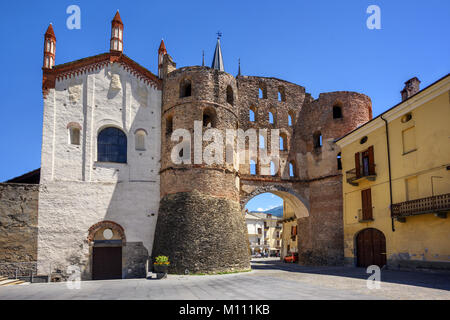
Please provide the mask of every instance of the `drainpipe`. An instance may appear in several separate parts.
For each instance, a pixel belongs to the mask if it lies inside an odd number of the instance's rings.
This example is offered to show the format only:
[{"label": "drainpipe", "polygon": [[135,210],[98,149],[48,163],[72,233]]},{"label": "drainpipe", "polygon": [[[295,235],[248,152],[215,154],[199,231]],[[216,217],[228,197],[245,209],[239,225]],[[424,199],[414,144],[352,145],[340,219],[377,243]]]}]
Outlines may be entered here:
[{"label": "drainpipe", "polygon": [[390,153],[389,134],[388,127],[388,123],[386,119],[385,120],[381,114],[380,118],[385,122],[386,137],[387,145],[388,165],[389,182],[390,202],[390,210],[392,227],[392,231],[395,232],[394,218],[392,216],[392,206],[393,202],[392,189],[391,169]]}]

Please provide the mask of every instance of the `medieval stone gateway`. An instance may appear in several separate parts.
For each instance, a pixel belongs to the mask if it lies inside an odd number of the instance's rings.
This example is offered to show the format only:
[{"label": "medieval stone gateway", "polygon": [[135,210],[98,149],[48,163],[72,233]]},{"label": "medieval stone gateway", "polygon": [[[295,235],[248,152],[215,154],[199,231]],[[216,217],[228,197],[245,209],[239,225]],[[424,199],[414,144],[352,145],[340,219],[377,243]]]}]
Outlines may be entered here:
[{"label": "medieval stone gateway", "polygon": [[[162,42],[158,51],[158,76],[123,54],[123,23],[118,12],[111,23],[111,51],[65,64],[55,65],[56,36],[50,24],[44,38],[43,94],[44,106],[41,166],[37,180],[38,186],[11,186],[15,183],[27,184],[26,179],[13,180],[0,186],[1,210],[3,236],[0,240],[4,262],[31,262],[40,274],[57,273],[67,278],[67,268],[75,264],[81,268],[82,279],[110,276],[123,278],[144,277],[153,257],[166,254],[171,260],[170,271],[176,273],[213,273],[250,269],[248,238],[243,209],[247,201],[260,193],[271,192],[283,198],[286,205],[294,211],[298,226],[299,264],[335,265],[343,263],[342,200],[342,174],[339,163],[339,149],[334,141],[372,118],[371,99],[363,94],[345,91],[322,93],[315,100],[302,86],[275,78],[238,75],[234,76],[224,71],[219,39],[217,45],[212,66],[190,66],[178,68]],[[271,172],[271,164],[261,162],[261,149],[272,155],[271,145],[258,136],[259,154],[246,158],[245,163],[172,163],[171,152],[178,141],[172,141],[172,133],[179,128],[193,134],[195,120],[202,123],[201,130],[254,129],[280,130],[279,158],[272,159],[277,172]],[[115,260],[116,269],[103,271],[97,262]],[[27,246],[18,244],[20,233],[26,233]],[[203,147],[208,145],[208,141],[200,141]],[[194,145],[189,155],[194,158]]]}]

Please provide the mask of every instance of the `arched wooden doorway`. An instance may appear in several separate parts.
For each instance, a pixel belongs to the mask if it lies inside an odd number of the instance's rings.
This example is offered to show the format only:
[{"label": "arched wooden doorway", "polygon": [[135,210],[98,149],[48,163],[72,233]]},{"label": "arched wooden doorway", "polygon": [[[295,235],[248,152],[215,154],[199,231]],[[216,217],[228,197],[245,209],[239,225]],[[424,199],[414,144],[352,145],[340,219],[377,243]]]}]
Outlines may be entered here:
[{"label": "arched wooden doorway", "polygon": [[371,265],[378,265],[380,268],[386,264],[386,242],[384,234],[380,231],[376,229],[372,228],[368,228],[363,230],[359,232],[356,238],[357,252],[357,266],[362,267],[367,267]]},{"label": "arched wooden doorway", "polygon": [[90,227],[88,239],[90,241],[92,248],[92,260],[92,280],[122,279],[122,247],[126,242],[124,230],[121,226],[111,221],[102,221]]}]

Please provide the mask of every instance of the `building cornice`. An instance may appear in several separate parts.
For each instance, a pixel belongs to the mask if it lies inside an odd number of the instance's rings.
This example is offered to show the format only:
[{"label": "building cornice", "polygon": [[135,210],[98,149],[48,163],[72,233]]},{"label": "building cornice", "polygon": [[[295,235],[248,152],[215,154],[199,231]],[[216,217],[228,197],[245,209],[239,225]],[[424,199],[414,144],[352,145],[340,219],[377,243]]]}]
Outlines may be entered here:
[{"label": "building cornice", "polygon": [[43,68],[43,93],[45,99],[49,89],[54,89],[56,81],[65,79],[80,75],[84,73],[94,71],[112,63],[119,63],[126,70],[149,85],[159,90],[162,90],[162,80],[151,72],[120,52],[109,52],[94,56],[55,66],[51,69],[47,69]]},{"label": "building cornice", "polygon": [[386,119],[388,123],[406,114],[419,107],[438,96],[450,90],[450,74],[447,75],[417,93],[410,98],[394,106],[378,116],[335,141],[338,146],[342,148],[351,143],[358,140],[384,125],[382,118]]}]

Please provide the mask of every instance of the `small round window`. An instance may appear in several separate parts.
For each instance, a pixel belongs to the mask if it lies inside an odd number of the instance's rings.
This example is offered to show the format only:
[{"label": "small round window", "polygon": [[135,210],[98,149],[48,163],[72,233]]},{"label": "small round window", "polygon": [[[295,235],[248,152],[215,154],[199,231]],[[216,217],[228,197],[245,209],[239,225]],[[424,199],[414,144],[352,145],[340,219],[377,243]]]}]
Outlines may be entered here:
[{"label": "small round window", "polygon": [[363,143],[367,142],[368,138],[369,137],[365,136],[360,140],[360,144],[365,144]]},{"label": "small round window", "polygon": [[405,115],[401,118],[401,122],[404,123],[405,123],[411,120],[412,119],[412,115],[413,114],[409,113]]},{"label": "small round window", "polygon": [[103,232],[103,236],[106,240],[110,240],[113,236],[113,231],[110,229],[105,229]]}]

